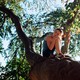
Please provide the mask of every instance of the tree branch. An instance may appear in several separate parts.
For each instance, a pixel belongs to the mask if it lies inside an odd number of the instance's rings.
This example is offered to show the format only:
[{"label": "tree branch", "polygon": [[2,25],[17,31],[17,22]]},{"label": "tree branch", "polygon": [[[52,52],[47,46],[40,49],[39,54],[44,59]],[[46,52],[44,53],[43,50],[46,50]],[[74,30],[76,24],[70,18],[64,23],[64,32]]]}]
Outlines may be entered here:
[{"label": "tree branch", "polygon": [[26,55],[26,57],[31,66],[33,65],[40,60],[44,59],[40,56],[41,55],[35,54],[36,53],[31,50],[31,41],[25,34],[22,30],[21,25],[19,21],[18,15],[17,17],[12,11],[7,8],[3,6],[0,6],[0,11],[4,12],[5,13],[10,17],[12,21],[15,25],[17,33],[19,37],[22,41],[25,47]]},{"label": "tree branch", "polygon": [[3,17],[2,26],[1,24],[0,29],[3,27],[5,20],[5,13],[3,13]]}]

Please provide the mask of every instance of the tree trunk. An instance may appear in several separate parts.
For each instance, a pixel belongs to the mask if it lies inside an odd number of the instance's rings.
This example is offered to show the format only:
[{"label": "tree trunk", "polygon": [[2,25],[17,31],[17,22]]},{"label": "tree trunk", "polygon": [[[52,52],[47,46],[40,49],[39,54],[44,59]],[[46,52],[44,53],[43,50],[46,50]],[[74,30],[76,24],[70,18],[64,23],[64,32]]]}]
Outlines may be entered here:
[{"label": "tree trunk", "polygon": [[63,45],[61,50],[63,54],[65,54],[69,53],[69,51],[70,39],[71,35],[70,37],[71,34],[69,33],[72,31],[67,31],[69,32],[65,32],[64,36],[65,34],[64,43],[64,47]]},{"label": "tree trunk", "polygon": [[[66,36],[64,40],[64,46],[62,47],[62,51],[65,54],[69,52],[70,38],[71,36],[70,36],[71,34],[70,33],[72,32],[70,30],[72,26],[71,26],[74,21],[78,12],[79,8],[76,9],[76,11],[74,11],[74,16],[73,17],[67,20],[67,22],[65,23],[65,25],[64,25],[64,32]],[[75,0],[76,1],[76,0]],[[70,26],[71,26],[71,27]]]}]

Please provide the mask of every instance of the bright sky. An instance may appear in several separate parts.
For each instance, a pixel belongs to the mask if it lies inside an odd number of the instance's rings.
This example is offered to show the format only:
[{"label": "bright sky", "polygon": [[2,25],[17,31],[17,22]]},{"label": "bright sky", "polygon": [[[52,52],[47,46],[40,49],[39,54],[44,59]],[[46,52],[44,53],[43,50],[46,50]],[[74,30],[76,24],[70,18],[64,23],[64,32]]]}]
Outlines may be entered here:
[{"label": "bright sky", "polygon": [[[6,61],[5,61],[4,57],[2,57],[1,53],[0,55],[0,62],[2,66],[5,66],[6,65]],[[9,42],[8,40],[3,40],[2,44],[3,44],[4,49],[7,49]]]},{"label": "bright sky", "polygon": [[[65,6],[64,8],[66,0],[64,0],[63,4],[61,1],[62,0],[25,0],[28,2],[24,5],[25,4],[21,3],[21,7],[22,5],[24,9],[25,8],[24,12],[30,14],[38,14],[38,15],[44,12],[47,12],[48,13],[57,9],[57,7],[61,7],[61,8],[65,9]],[[68,1],[71,2],[75,0],[73,0]]]},{"label": "bright sky", "polygon": [[5,60],[0,53],[0,63],[3,67],[4,66],[6,65]]},{"label": "bright sky", "polygon": [[[33,0],[35,1],[31,0],[27,0],[28,2],[29,3],[25,3],[25,6],[22,2],[21,5],[24,9],[25,8],[24,12],[25,10],[25,13],[32,14],[40,14],[38,13],[44,12],[48,12],[56,10],[57,7],[63,7],[64,9],[64,4],[60,2],[62,1],[60,0],[55,0],[57,1],[53,0]],[[44,10],[41,9],[44,8]],[[34,2],[35,2],[35,3],[34,4]],[[40,12],[40,11],[41,11],[42,12]]]}]

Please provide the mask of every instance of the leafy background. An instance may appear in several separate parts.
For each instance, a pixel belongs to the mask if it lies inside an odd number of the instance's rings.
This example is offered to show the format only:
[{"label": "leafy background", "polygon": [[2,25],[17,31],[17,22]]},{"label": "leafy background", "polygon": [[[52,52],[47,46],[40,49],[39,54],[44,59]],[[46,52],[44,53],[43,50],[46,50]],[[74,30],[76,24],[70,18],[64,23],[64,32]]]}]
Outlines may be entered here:
[{"label": "leafy background", "polygon": [[[75,19],[71,25],[67,26],[67,28],[71,30],[71,39],[69,49],[69,53],[72,58],[75,59],[76,56],[80,56],[80,37],[80,29],[79,31],[80,25],[80,1],[78,0],[76,0],[76,2],[73,0],[40,0],[41,1],[37,0],[0,0],[0,6],[5,6],[11,10],[19,17],[22,27],[24,31],[29,37],[38,38],[45,34],[45,33],[50,32],[51,32],[58,27],[66,25],[66,21],[74,16],[74,12],[78,9],[77,8],[79,9],[77,15]],[[26,59],[25,55],[24,46],[18,36],[16,32],[15,27],[10,18],[4,13],[0,11],[0,53],[4,58],[6,62],[6,66],[4,66],[0,65],[0,80],[29,80],[29,74],[30,66]],[[34,46],[34,50],[40,54],[41,54],[42,42],[41,42],[36,43],[35,41]],[[7,48],[5,50],[3,44],[4,42],[2,41],[8,41],[8,46],[5,43],[5,47],[7,46]]]}]

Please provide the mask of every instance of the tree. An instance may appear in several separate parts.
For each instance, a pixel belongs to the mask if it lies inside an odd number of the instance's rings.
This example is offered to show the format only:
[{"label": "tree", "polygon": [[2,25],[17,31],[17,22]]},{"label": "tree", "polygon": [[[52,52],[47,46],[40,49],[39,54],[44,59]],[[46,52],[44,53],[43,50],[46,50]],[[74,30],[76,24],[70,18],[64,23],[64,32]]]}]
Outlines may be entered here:
[{"label": "tree", "polygon": [[66,59],[62,60],[64,59],[60,60],[56,60],[54,61],[50,59],[47,59],[43,57],[38,54],[36,54],[33,50],[31,45],[32,43],[31,39],[28,38],[22,30],[21,25],[19,21],[19,18],[10,10],[9,9],[2,6],[0,6],[0,10],[7,14],[11,19],[14,24],[15,24],[16,30],[17,32],[19,37],[23,43],[25,48],[26,56],[27,59],[32,68],[31,69],[30,76],[31,80],[45,80],[43,79],[48,80],[54,80],[52,79],[57,80],[80,80],[80,75],[79,77],[80,71],[80,64],[78,62],[71,60]]},{"label": "tree", "polygon": [[[22,74],[27,73],[29,72],[29,70],[30,67],[28,65],[24,65],[26,66],[23,65],[27,63],[28,64],[26,61],[24,55],[25,57],[24,46],[19,38],[16,34],[16,31],[15,30],[12,34],[12,30],[15,29],[14,26],[15,25],[11,22],[10,18],[5,14],[7,13],[0,12],[0,16],[1,14],[0,18],[1,22],[0,21],[1,29],[0,27],[1,32],[0,30],[0,35],[5,38],[7,35],[7,39],[10,38],[11,40],[10,45],[8,49],[9,49],[9,53],[8,51],[9,55],[7,56],[5,57],[7,57],[11,55],[12,60],[11,58],[10,63],[8,62],[9,63],[6,67],[8,68],[3,72],[7,71],[6,72],[8,75],[3,74],[6,76],[7,76],[7,78],[12,79],[13,76],[13,79],[19,79],[17,78],[21,79],[19,78],[24,79],[29,79],[25,75]],[[44,19],[47,21],[41,22],[41,18],[40,18],[37,20],[36,17],[37,17],[36,15],[34,20],[34,15],[29,15],[31,16],[25,19],[28,19],[24,21],[26,22],[23,21],[22,23],[22,20],[21,22],[23,26],[21,26],[25,29],[22,29],[26,32],[27,31],[31,31],[33,32],[34,29],[36,33],[33,35],[34,34],[30,32],[26,33],[27,34],[32,34],[32,38],[33,40],[34,36],[38,31],[38,29],[44,26],[49,25],[49,24],[52,25],[54,24],[51,24],[50,23],[51,18],[50,20],[46,20],[47,18]],[[67,7],[67,11],[62,13],[60,12],[63,10],[58,9],[58,11],[52,12],[52,15],[55,13],[57,14],[51,17],[53,18],[51,19],[56,19],[53,21],[56,21],[55,24],[54,25],[59,25],[60,25],[61,22],[61,25],[62,26],[67,24],[65,22],[66,20],[69,21],[72,19],[73,19],[74,16],[73,14],[72,16],[72,12],[74,15],[74,12],[76,9],[74,7],[76,6],[72,6],[74,3],[74,2],[72,3],[68,4],[70,5],[66,5]],[[19,11],[21,11],[21,9],[22,8],[18,7],[17,2],[16,5],[17,5],[15,9],[14,6],[13,6],[15,2],[16,1],[11,0],[13,1],[4,0],[6,1],[2,0],[4,1],[1,3],[5,3],[5,1],[9,4],[5,4],[7,7],[11,9],[12,12],[12,9],[14,13],[13,14],[15,13],[20,19],[21,20],[23,19],[21,18],[25,16],[26,15],[21,16]],[[73,20],[76,26],[77,24],[78,25],[79,14],[78,13],[75,19],[78,19],[76,20],[75,21]],[[41,37],[42,38],[37,37],[37,41],[39,40],[43,40],[46,35],[46,34]],[[43,61],[41,62],[45,61],[44,59],[40,58],[40,62]],[[37,68],[35,67],[39,68],[37,66],[41,66],[42,65],[38,65],[34,67]],[[36,18],[37,21],[36,22],[35,24],[34,22]],[[7,25],[3,23],[6,21],[7,23]],[[35,61],[33,60],[34,62],[39,60],[37,58]],[[78,4],[76,7],[76,8],[79,8]],[[69,29],[70,27],[71,26],[72,29],[72,25],[70,25],[69,25]],[[16,22],[17,18],[16,17],[15,23],[18,23]],[[28,68],[27,67],[28,70],[24,70],[26,69],[27,66]],[[32,73],[33,76],[33,73],[34,71],[32,71],[31,73]],[[60,17],[60,18],[57,18],[57,16]],[[33,53],[35,52],[32,49]],[[56,23],[57,22],[60,21],[59,23]],[[14,73],[15,71],[15,75],[13,75]],[[76,5],[77,3],[75,2],[75,4]],[[58,20],[58,21],[55,20],[59,19]],[[76,25],[76,21],[77,21],[77,23]],[[64,27],[68,28],[66,26]],[[63,19],[61,18],[62,17],[63,17]],[[10,37],[8,36],[11,35]],[[2,47],[1,50],[2,52]],[[18,57],[19,54],[19,59]],[[18,10],[19,8],[20,10]],[[58,13],[59,11],[59,15]],[[63,14],[62,16],[61,15],[62,14]],[[4,24],[4,28],[3,26]],[[13,34],[14,32],[15,34]],[[17,38],[17,42],[16,40]],[[17,43],[17,47],[16,45]],[[36,71],[35,69],[35,71],[35,73]],[[16,0],[18,2],[19,0],[18,1]],[[15,11],[16,10],[18,11]],[[17,12],[19,13],[16,13]],[[11,39],[12,38],[14,39]],[[67,47],[66,48],[67,50]],[[11,74],[8,74],[9,73]],[[6,78],[4,79],[5,80]],[[63,16],[64,15],[64,17]]]}]

